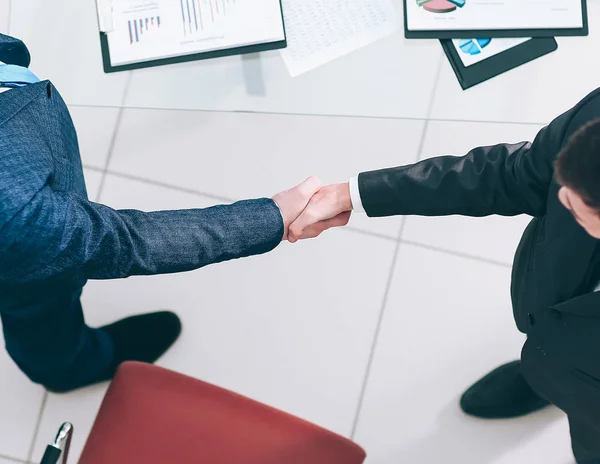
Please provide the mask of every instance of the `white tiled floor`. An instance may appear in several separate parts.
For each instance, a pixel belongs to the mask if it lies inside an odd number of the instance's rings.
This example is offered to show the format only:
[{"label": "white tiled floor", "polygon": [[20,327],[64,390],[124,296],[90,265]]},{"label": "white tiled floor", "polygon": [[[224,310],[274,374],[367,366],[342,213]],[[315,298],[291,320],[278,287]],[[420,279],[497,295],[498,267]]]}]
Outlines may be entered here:
[{"label": "white tiled floor", "polygon": [[23,462],[15,459],[4,458],[0,457],[0,464],[19,464]]},{"label": "white tiled floor", "polygon": [[[556,463],[568,453],[568,435],[563,424],[548,435],[545,430],[556,420],[566,421],[560,414],[551,412],[513,421],[491,422],[472,420],[460,413],[457,401],[464,389],[486,372],[519,356],[522,338],[513,325],[509,294],[510,269],[401,244],[373,362],[355,439],[369,450],[369,464],[459,462],[463,464]],[[537,461],[529,461],[518,451],[543,433],[552,447],[539,447]],[[502,460],[506,454],[512,456],[512,460]]]},{"label": "white tiled floor", "polygon": [[99,190],[103,174],[101,172],[95,171],[84,167],[84,174],[86,181],[86,185],[87,189],[88,197],[91,201],[96,201],[98,198]]},{"label": "white tiled floor", "polygon": [[[571,460],[566,420],[553,409],[522,420],[495,422],[474,421],[460,414],[456,401],[464,388],[500,363],[518,357],[521,339],[512,321],[508,290],[512,255],[527,218],[388,218],[375,220],[355,214],[350,228],[329,232],[321,239],[292,246],[284,245],[269,255],[216,265],[188,274],[89,283],[84,295],[87,322],[96,326],[127,315],[162,308],[174,308],[182,317],[185,330],[179,343],[160,361],[162,365],[232,389],[312,421],[355,439],[368,450],[370,464],[436,464],[455,461],[466,464],[569,464]],[[102,74],[93,0],[12,0],[10,32],[25,39],[32,50],[32,70],[53,80],[69,104],[78,133],[90,198],[117,208],[163,209],[204,207],[243,198],[270,195],[316,173],[325,183],[343,181],[363,170],[399,165],[446,153],[462,154],[477,145],[532,139],[541,126],[594,88],[597,74],[591,51],[600,53],[600,41],[594,29],[600,3],[588,1],[592,34],[586,39],[559,39],[559,51],[463,93],[436,41],[406,41],[398,34],[299,78],[291,80],[277,52],[110,75]],[[73,458],[79,455],[107,386],[103,385],[66,395],[49,395],[40,416],[44,392],[21,375],[5,353],[0,352],[0,456],[26,461],[32,444],[34,462],[65,419],[76,423]],[[8,24],[8,0],[0,0],[0,33]],[[365,377],[373,343],[377,344],[369,377]],[[376,327],[385,301],[381,330]],[[401,21],[401,0],[394,0]]]},{"label": "white tiled floor", "polygon": [[95,417],[108,386],[104,385],[97,385],[92,387],[65,395],[48,394],[47,400],[41,420],[37,437],[31,458],[34,463],[39,461],[43,455],[46,445],[54,439],[59,428],[63,422],[68,421],[74,425],[74,432],[69,459],[74,462],[78,459],[94,421]]},{"label": "white tiled floor", "polygon": [[6,34],[8,30],[9,19],[10,1],[12,0],[0,0],[0,33]]},{"label": "white tiled floor", "polygon": [[[1,374],[0,391],[0,455],[4,455],[22,459],[26,459],[32,440],[44,393],[43,388],[33,384],[19,371],[6,352],[3,349],[0,353],[0,370]],[[4,347],[4,337],[0,332],[0,345]]]},{"label": "white tiled floor", "polygon": [[106,168],[106,163],[115,132],[120,110],[116,108],[82,107],[73,107],[71,110],[71,115],[78,134],[78,139],[82,156],[82,163],[86,166],[102,169]]}]

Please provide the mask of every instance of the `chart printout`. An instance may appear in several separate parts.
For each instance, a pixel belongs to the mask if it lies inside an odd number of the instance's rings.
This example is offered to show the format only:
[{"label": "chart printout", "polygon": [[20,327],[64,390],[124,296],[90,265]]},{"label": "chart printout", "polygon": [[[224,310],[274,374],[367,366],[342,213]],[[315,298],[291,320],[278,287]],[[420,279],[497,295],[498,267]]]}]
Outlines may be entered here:
[{"label": "chart printout", "polygon": [[515,38],[499,39],[482,38],[478,39],[454,39],[452,42],[464,66],[468,67],[492,57],[531,40],[531,38]]},{"label": "chart printout", "polygon": [[112,66],[116,66],[152,60],[281,41],[285,39],[280,0],[112,0],[114,30],[107,34]]},{"label": "chart printout", "polygon": [[480,30],[524,30],[547,29],[575,29],[583,27],[583,17],[582,0],[404,0],[406,4],[407,20],[408,31]]},{"label": "chart printout", "polygon": [[288,47],[280,52],[290,73],[294,77],[316,68],[392,34],[397,31],[397,15],[391,0],[283,0]]}]

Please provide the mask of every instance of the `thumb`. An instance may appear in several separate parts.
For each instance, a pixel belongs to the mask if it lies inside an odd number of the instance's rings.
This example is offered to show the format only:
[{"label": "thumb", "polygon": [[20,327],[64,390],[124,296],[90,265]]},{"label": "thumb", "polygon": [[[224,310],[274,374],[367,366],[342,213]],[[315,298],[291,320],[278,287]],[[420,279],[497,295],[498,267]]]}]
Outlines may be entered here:
[{"label": "thumb", "polygon": [[301,235],[295,235],[290,228],[288,236],[288,240],[293,243],[301,239],[306,239],[318,237],[322,233],[330,228],[346,226],[349,222],[352,213],[348,211],[329,219],[323,220],[314,224],[310,224],[302,230]]}]

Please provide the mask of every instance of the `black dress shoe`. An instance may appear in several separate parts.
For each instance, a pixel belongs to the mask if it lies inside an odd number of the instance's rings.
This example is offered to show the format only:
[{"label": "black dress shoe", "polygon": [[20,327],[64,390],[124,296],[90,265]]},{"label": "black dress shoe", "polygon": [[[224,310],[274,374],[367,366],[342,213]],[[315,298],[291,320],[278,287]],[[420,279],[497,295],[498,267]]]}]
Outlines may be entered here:
[{"label": "black dress shoe", "polygon": [[460,402],[461,409],[467,414],[475,417],[491,419],[511,418],[523,416],[548,406],[550,403],[535,393],[527,383],[521,372],[521,361],[514,361],[498,368],[484,377],[467,390],[463,395]]},{"label": "black dress shoe", "polygon": [[99,328],[109,334],[114,344],[114,359],[111,367],[110,378],[114,375],[119,365],[126,361],[138,361],[148,363],[154,363],[174,344],[181,332],[181,322],[177,315],[168,311],[163,311],[133,316],[120,320],[112,324]]},{"label": "black dress shoe", "polygon": [[100,377],[89,381],[87,384],[56,388],[46,385],[47,390],[56,393],[65,393],[80,388],[112,379],[119,365],[127,361],[136,361],[148,363],[154,363],[175,343],[181,332],[181,322],[177,315],[168,311],[163,311],[129,317],[99,328],[110,336],[114,346],[114,359],[105,372],[101,373]]}]

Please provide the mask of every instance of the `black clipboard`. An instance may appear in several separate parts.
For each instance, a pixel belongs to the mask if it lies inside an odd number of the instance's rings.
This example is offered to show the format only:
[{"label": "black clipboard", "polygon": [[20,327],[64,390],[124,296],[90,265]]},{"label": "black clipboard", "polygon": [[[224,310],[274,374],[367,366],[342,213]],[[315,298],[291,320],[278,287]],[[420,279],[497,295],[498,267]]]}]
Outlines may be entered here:
[{"label": "black clipboard", "polygon": [[235,47],[229,48],[170,57],[153,59],[132,63],[114,66],[111,64],[110,49],[107,32],[100,32],[100,41],[104,73],[112,73],[174,64],[230,56],[262,52],[286,48],[287,46],[287,37],[281,0],[279,1],[283,31],[283,40],[274,41],[251,45]]},{"label": "black clipboard", "polygon": [[523,29],[489,30],[429,30],[411,31],[408,27],[408,21],[407,2],[417,0],[403,0],[404,22],[405,39],[460,39],[466,37],[512,38],[519,37],[528,37],[551,38],[559,36],[586,36],[589,34],[587,9],[587,0],[581,0],[582,10],[582,28],[548,29]]},{"label": "black clipboard", "polygon": [[509,49],[469,66],[464,65],[451,39],[439,40],[454,71],[463,90],[467,89],[517,67],[554,51],[558,48],[557,41],[553,38],[533,38],[529,40]]}]

